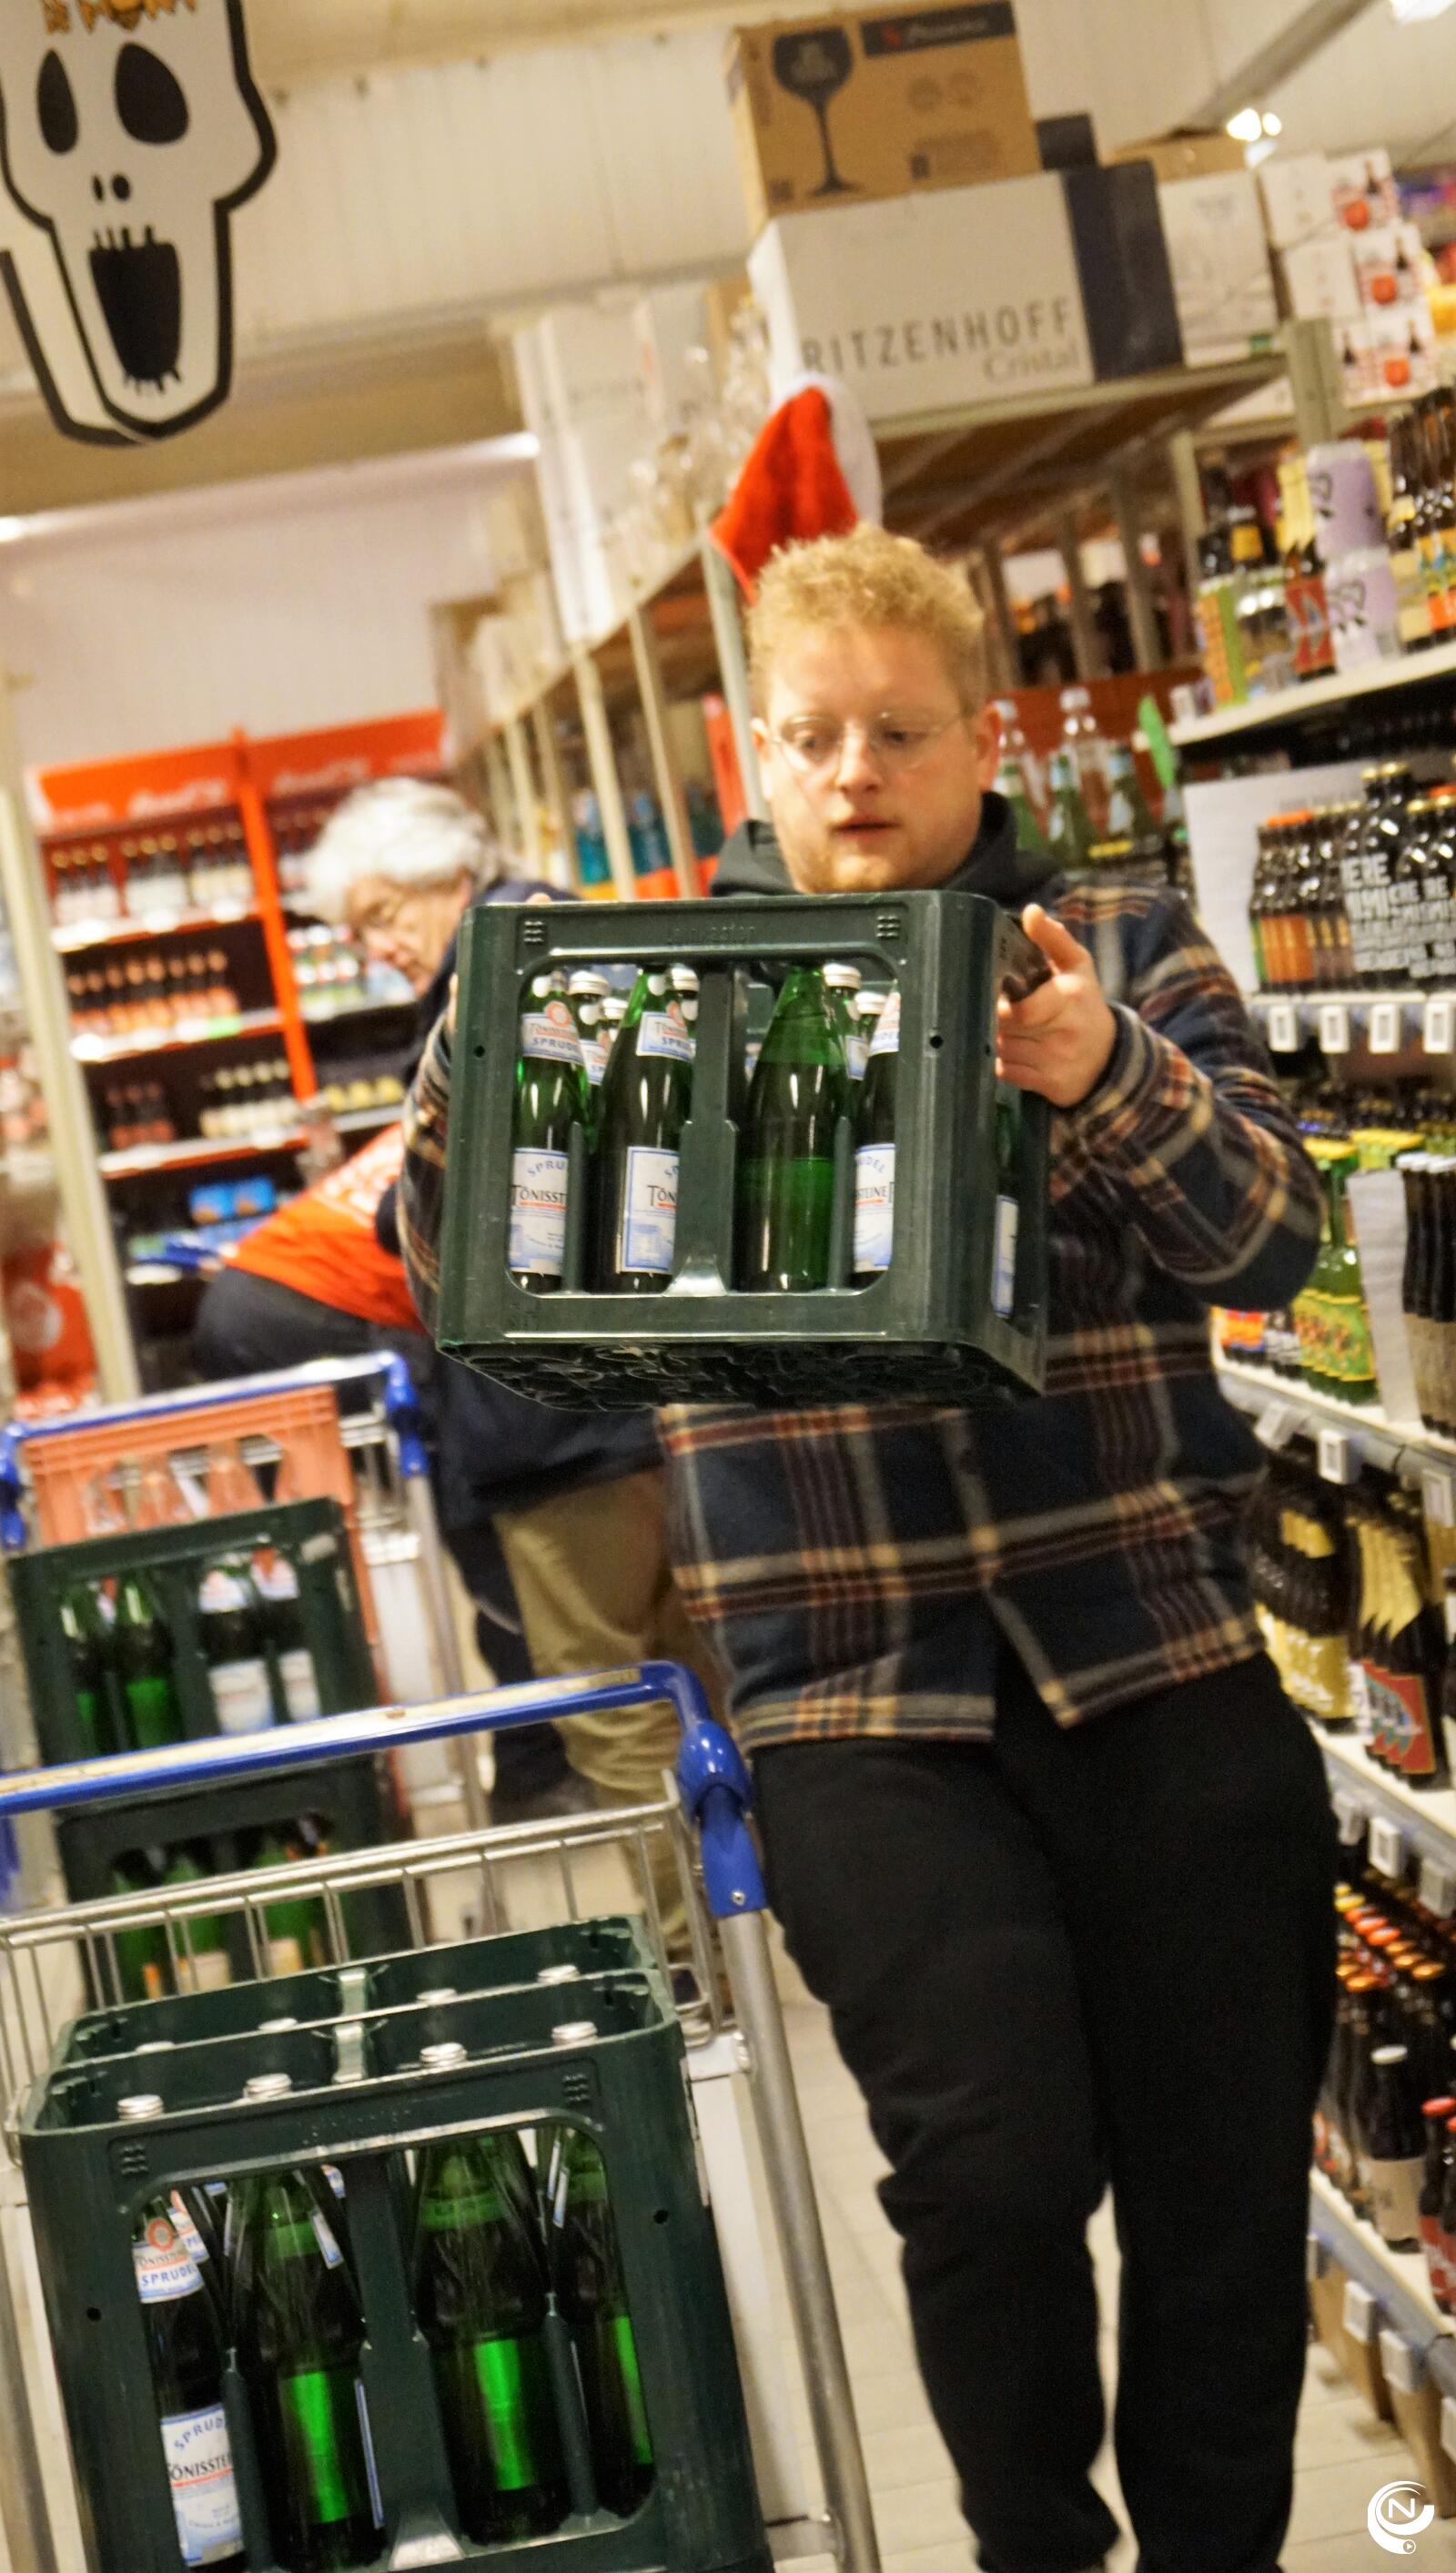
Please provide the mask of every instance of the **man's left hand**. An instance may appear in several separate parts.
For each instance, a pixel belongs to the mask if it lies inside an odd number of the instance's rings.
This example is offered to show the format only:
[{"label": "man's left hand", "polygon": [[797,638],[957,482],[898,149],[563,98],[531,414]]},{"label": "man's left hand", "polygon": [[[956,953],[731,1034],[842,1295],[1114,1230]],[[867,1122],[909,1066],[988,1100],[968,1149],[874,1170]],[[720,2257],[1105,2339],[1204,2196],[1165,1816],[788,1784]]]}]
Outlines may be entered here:
[{"label": "man's left hand", "polygon": [[1044,1098],[1060,1109],[1074,1108],[1087,1098],[1104,1074],[1115,1044],[1116,1018],[1101,992],[1092,956],[1068,930],[1039,904],[1026,908],[1021,921],[1026,934],[1043,952],[1053,969],[1051,977],[1024,1000],[1015,1002],[1003,997],[998,1006],[998,1076]]}]

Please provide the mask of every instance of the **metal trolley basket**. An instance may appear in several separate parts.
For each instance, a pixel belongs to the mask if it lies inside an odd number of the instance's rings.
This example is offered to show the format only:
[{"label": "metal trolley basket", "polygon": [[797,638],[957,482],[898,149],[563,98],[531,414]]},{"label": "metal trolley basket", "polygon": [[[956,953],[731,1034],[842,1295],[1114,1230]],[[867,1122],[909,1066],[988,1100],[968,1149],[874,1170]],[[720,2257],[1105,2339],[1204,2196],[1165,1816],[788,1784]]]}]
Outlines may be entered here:
[{"label": "metal trolley basket", "polygon": [[[878,2573],[878,2551],[850,2384],[768,1942],[765,1894],[747,1818],[748,1774],[732,1739],[711,1719],[699,1682],[679,1666],[655,1662],[639,1669],[374,1709],[239,1738],[219,1737],[123,1757],[22,1772],[0,1782],[0,1821],[322,1768],[334,1761],[455,1741],[520,1723],[673,1702],[684,1731],[676,1781],[665,1773],[662,1801],[643,1807],[398,1844],[54,1911],[0,1918],[0,2104],[8,2155],[0,2170],[0,2515],[12,2573],[79,2573],[80,2552],[57,2396],[38,2299],[17,2138],[24,2102],[119,1937],[142,1927],[163,1932],[179,1990],[188,1988],[192,1921],[231,1912],[244,1922],[258,1981],[271,1974],[264,1910],[282,1898],[309,1897],[322,1906],[335,1965],[357,1964],[355,1897],[387,1889],[397,1901],[413,1949],[521,1925],[522,1911],[576,1923],[605,1907],[591,1900],[593,1875],[623,1869],[664,1974],[668,1971],[649,1860],[664,1837],[674,1851],[687,1903],[692,1971],[676,1970],[680,2026],[744,2387],[763,2518],[774,2557],[833,2554],[853,2573]],[[825,2503],[811,2508],[793,2430],[765,2237],[782,2265]],[[380,2558],[384,2567],[424,2560],[407,2548]]]}]

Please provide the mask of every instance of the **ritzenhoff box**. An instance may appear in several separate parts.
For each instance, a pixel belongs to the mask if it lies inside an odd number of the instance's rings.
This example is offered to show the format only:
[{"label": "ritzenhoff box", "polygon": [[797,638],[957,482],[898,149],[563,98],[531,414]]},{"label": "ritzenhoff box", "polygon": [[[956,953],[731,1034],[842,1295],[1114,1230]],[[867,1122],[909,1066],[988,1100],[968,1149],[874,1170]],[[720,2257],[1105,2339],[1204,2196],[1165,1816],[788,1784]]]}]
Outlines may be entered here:
[{"label": "ritzenhoff box", "polygon": [[790,214],[770,224],[750,255],[750,276],[768,323],[776,389],[807,369],[840,377],[874,423],[954,405],[1001,401],[1091,385],[1095,377],[1063,178],[1045,174],[926,198]]},{"label": "ritzenhoff box", "polygon": [[959,0],[959,5],[895,8],[794,20],[735,30],[728,45],[727,80],[741,174],[755,232],[782,213],[821,204],[840,206],[1033,174],[1042,168],[1011,0]]}]

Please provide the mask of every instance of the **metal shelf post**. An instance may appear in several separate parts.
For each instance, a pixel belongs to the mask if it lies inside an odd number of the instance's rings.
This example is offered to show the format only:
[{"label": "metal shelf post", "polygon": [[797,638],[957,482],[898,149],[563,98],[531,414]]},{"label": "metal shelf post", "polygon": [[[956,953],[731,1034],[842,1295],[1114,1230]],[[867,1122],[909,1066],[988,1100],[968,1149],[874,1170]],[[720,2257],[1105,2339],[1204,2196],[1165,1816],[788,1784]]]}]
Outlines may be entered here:
[{"label": "metal shelf post", "polygon": [[635,880],[628,829],[599,670],[589,652],[578,649],[572,660],[593,787],[598,801],[612,879],[618,897],[626,901],[635,900]]},{"label": "metal shelf post", "polygon": [[700,890],[684,795],[674,762],[668,724],[668,707],[656,637],[647,611],[638,603],[629,613],[628,628],[639,695],[641,700],[652,767],[679,896],[685,899],[697,899]]},{"label": "metal shelf post", "polygon": [[731,723],[748,815],[763,822],[770,819],[752,729],[752,707],[747,659],[740,617],[736,576],[719,550],[706,535],[702,542],[703,571],[724,697]]},{"label": "metal shelf post", "polygon": [[528,867],[538,871],[542,857],[535,786],[531,768],[529,741],[523,720],[518,716],[511,719],[503,729],[520,848]]},{"label": "metal shelf post", "polygon": [[562,891],[580,892],[570,794],[547,698],[537,699],[531,713],[532,729],[547,802],[555,821],[559,843],[559,861],[547,871]]}]

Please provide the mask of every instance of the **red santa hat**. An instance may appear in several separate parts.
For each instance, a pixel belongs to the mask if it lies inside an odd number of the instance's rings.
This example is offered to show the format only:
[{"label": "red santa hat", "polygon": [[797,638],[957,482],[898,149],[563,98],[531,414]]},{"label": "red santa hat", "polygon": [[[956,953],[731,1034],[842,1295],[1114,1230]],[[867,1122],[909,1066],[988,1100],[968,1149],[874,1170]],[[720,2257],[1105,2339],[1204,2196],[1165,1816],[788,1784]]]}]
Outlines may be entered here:
[{"label": "red santa hat", "polygon": [[846,532],[862,518],[881,521],[884,495],[877,451],[868,422],[851,394],[834,379],[811,374],[795,380],[766,422],[710,534],[750,598],[768,557],[790,541]]}]

